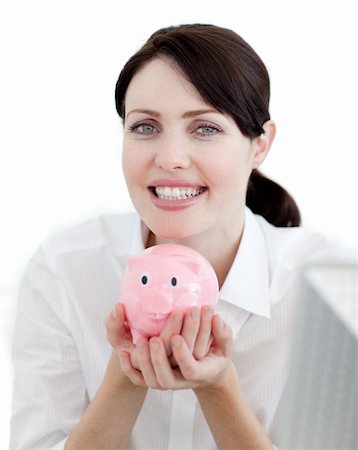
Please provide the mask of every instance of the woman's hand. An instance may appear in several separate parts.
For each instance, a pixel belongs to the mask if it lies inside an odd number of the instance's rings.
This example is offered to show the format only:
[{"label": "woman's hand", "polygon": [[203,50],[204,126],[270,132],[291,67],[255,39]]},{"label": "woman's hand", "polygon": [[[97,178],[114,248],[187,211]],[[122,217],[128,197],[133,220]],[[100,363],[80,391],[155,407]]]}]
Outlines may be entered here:
[{"label": "woman's hand", "polygon": [[117,354],[119,356],[122,351],[125,351],[130,357],[131,363],[133,367],[139,369],[135,354],[135,346],[132,341],[132,335],[130,330],[125,320],[125,316],[124,307],[121,303],[115,305],[112,311],[108,316],[105,323],[107,334],[107,339]]},{"label": "woman's hand", "polygon": [[200,359],[207,354],[212,342],[211,323],[213,316],[213,307],[206,305],[201,308],[196,307],[189,308],[185,313],[178,311],[172,313],[167,322],[159,337],[161,338],[165,347],[167,355],[170,356],[170,361],[173,368],[177,365],[173,354],[172,353],[171,338],[176,335],[180,334],[184,339],[187,344],[189,351],[193,354],[196,359]]},{"label": "woman's hand", "polygon": [[[208,352],[212,341],[211,328],[211,321],[213,314],[213,309],[209,306],[203,306],[201,309],[197,307],[191,308],[184,313],[181,311],[174,311],[169,317],[160,335],[162,341],[172,367],[176,367],[177,363],[173,354],[170,341],[174,335],[181,334],[185,340],[189,349],[193,354],[195,358],[200,359]],[[130,356],[131,364],[135,369],[140,369],[138,364],[136,354],[139,348],[133,344],[131,332],[125,320],[125,314],[123,304],[117,304],[106,320],[107,338],[109,342],[118,354],[122,351],[127,352]]]},{"label": "woman's hand", "polygon": [[[177,334],[170,337],[170,349],[179,367],[173,368],[168,357],[168,348],[165,343],[166,335],[152,338],[148,341],[145,337],[139,341],[136,347],[136,361],[138,365],[138,370],[133,365],[129,354],[126,350],[120,353],[121,370],[131,379],[134,384],[162,390],[192,389],[209,386],[213,387],[222,385],[230,366],[230,357],[233,341],[231,328],[217,314],[210,321],[210,329],[208,324],[209,319],[199,320],[196,315],[191,316],[189,311],[183,324],[182,334]],[[209,351],[205,353],[208,340],[211,340],[212,333],[212,341]],[[201,319],[203,319],[204,312],[202,310]]]}]

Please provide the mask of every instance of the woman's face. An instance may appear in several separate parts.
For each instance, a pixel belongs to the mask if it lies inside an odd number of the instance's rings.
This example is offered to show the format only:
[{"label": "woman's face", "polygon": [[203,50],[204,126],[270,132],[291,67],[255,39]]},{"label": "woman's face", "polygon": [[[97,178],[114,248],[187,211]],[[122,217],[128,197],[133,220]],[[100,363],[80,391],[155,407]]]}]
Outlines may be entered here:
[{"label": "woman's face", "polygon": [[178,67],[169,59],[158,58],[150,61],[133,77],[126,92],[123,152],[122,162],[124,174],[131,199],[140,216],[157,237],[157,244],[162,240],[178,240],[202,236],[213,239],[219,234],[223,237],[235,236],[242,230],[247,182],[253,168],[258,165],[258,158],[255,154],[255,142],[243,136],[233,119],[226,114],[222,114],[206,103],[193,85],[185,79]]}]

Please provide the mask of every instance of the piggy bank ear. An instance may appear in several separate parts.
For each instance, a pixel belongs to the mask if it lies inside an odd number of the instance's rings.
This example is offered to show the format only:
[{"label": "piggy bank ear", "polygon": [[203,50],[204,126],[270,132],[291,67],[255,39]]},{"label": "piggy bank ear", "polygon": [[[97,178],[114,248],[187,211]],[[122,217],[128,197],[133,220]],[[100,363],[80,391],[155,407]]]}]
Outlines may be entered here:
[{"label": "piggy bank ear", "polygon": [[194,273],[194,274],[198,276],[200,272],[200,267],[201,267],[200,263],[192,259],[186,258],[179,258],[178,261]]},{"label": "piggy bank ear", "polygon": [[132,255],[127,258],[127,267],[130,272],[138,267],[138,256],[136,255]]}]

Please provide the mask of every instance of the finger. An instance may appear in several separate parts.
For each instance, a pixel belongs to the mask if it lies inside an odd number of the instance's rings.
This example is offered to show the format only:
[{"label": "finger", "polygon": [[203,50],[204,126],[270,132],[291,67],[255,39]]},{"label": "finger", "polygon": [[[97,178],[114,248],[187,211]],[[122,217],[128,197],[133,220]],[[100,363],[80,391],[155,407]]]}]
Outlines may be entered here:
[{"label": "finger", "polygon": [[163,343],[160,338],[155,337],[149,340],[151,358],[157,381],[159,386],[163,389],[179,389],[183,387],[182,382],[184,381],[181,375],[177,371],[173,370],[166,354],[165,347]]},{"label": "finger", "polygon": [[159,386],[155,372],[152,364],[150,351],[149,346],[148,340],[143,338],[138,341],[136,348],[136,356],[139,367],[146,385],[151,388],[158,388]]},{"label": "finger", "polygon": [[197,361],[190,352],[181,336],[175,336],[171,339],[172,345],[173,353],[177,361],[182,375],[192,388],[207,385],[217,381],[223,374],[229,363],[230,359],[219,355],[212,354],[206,355],[202,360]]},{"label": "finger", "polygon": [[205,352],[205,356],[206,355],[208,354],[210,349],[213,342],[213,335],[211,334],[209,339],[208,342],[207,348]]},{"label": "finger", "polygon": [[202,307],[201,312],[201,317],[199,330],[194,347],[193,352],[194,357],[199,360],[204,357],[207,353],[209,348],[212,341],[211,331],[212,324],[213,308],[207,305]]},{"label": "finger", "polygon": [[166,350],[166,354],[169,355],[171,354],[171,350],[170,339],[173,335],[180,334],[182,328],[184,315],[182,311],[174,311],[169,317],[159,337],[164,344]]},{"label": "finger", "polygon": [[219,354],[226,357],[230,356],[233,344],[233,335],[231,327],[226,323],[218,315],[214,315],[212,322],[212,331],[214,340],[213,344],[215,353]]},{"label": "finger", "polygon": [[[178,365],[173,354],[172,353],[167,357],[169,358],[169,362],[171,367],[174,368],[178,367]],[[171,350],[170,350],[171,352],[173,351]]]},{"label": "finger", "polygon": [[[124,311],[120,309],[120,305],[116,304],[111,312],[107,317],[105,323],[107,334],[107,338],[112,346],[115,347],[117,343],[118,339],[118,331],[124,327]],[[122,306],[123,309],[123,305]]]},{"label": "finger", "polygon": [[199,329],[200,325],[200,309],[197,307],[192,307],[186,311],[185,315],[181,334],[185,340],[190,351],[193,352],[194,347]]},{"label": "finger", "polygon": [[110,330],[114,330],[124,325],[125,320],[124,309],[123,305],[119,303],[115,304],[111,312],[107,317],[105,323],[107,329]]},{"label": "finger", "polygon": [[199,378],[198,365],[199,364],[195,359],[187,345],[182,335],[172,336],[171,343],[173,354],[178,364],[181,373],[185,380],[195,381]]},{"label": "finger", "polygon": [[126,376],[131,380],[134,385],[141,386],[145,387],[146,385],[143,377],[140,371],[132,367],[130,360],[130,356],[127,352],[123,351],[119,351],[119,358],[121,369]]},{"label": "finger", "polygon": [[113,348],[120,349],[118,348],[128,351],[133,348],[132,336],[129,328],[125,321],[125,316],[123,304],[117,304],[107,318],[105,324],[106,325],[107,339]]}]

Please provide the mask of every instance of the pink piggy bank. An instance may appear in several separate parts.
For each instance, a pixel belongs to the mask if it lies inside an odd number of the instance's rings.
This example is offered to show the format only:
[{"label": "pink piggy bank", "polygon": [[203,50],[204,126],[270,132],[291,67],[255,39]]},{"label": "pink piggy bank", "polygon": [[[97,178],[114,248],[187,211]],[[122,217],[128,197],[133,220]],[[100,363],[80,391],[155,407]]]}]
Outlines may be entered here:
[{"label": "pink piggy bank", "polygon": [[141,336],[148,338],[152,336],[158,336],[162,330],[169,315],[174,310],[185,310],[193,306],[212,305],[214,308],[218,300],[218,282],[215,271],[206,259],[196,251],[185,246],[174,244],[161,244],[149,248],[139,255],[133,255],[128,258],[127,265],[122,281],[120,291],[120,298],[124,305],[126,319],[131,331],[135,345]]}]

